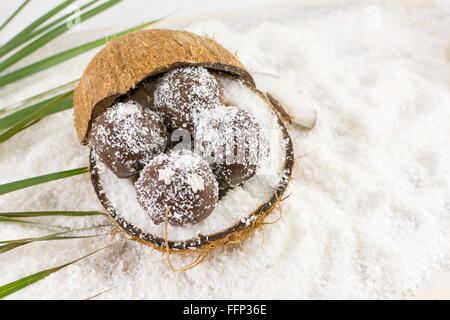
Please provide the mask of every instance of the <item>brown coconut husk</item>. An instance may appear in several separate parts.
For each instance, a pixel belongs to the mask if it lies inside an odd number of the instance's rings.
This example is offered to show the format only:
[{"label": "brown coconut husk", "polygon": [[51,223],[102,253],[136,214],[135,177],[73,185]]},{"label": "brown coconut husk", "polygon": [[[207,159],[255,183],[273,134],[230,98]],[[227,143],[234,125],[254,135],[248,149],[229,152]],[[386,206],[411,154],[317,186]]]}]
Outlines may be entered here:
[{"label": "brown coconut husk", "polygon": [[90,156],[90,173],[95,192],[116,227],[124,231],[130,239],[152,247],[167,254],[194,252],[201,253],[193,266],[202,261],[211,252],[228,245],[239,244],[256,230],[267,223],[266,218],[279,204],[289,184],[294,164],[293,146],[289,133],[282,120],[289,116],[280,109],[280,104],[271,101],[262,93],[256,89],[251,75],[236,57],[213,40],[182,31],[162,30],[146,30],[133,33],[113,41],[95,56],[86,69],[75,92],[74,98],[75,126],[81,143],[86,143],[92,123],[97,115],[113,104],[115,100],[137,87],[145,80],[184,65],[200,65],[239,80],[243,80],[245,84],[263,98],[276,115],[286,143],[284,173],[274,190],[272,196],[254,211],[248,214],[247,218],[255,218],[250,225],[240,222],[220,232],[181,242],[169,241],[167,236],[162,238],[144,232],[119,216],[101,187],[94,157]]}]

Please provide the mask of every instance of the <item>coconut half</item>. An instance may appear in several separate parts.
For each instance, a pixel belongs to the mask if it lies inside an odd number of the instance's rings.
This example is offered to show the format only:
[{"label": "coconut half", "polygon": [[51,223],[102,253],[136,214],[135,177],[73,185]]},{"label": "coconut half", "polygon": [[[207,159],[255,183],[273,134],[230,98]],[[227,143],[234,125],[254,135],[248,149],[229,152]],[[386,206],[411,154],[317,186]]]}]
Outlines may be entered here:
[{"label": "coconut half", "polygon": [[111,42],[93,58],[84,73],[74,95],[75,126],[81,143],[87,143],[91,126],[96,117],[117,100],[138,86],[144,79],[151,79],[180,66],[199,65],[216,72],[224,88],[225,104],[238,106],[251,114],[258,122],[269,140],[270,152],[253,177],[240,186],[234,188],[223,194],[211,215],[197,224],[183,227],[178,227],[167,224],[155,225],[138,203],[132,179],[118,179],[91,151],[90,164],[91,179],[97,196],[116,226],[127,233],[130,238],[163,251],[180,252],[195,250],[210,251],[222,246],[238,242],[249,236],[256,228],[262,226],[267,216],[278,204],[286,190],[290,180],[294,163],[293,147],[288,131],[281,119],[287,117],[279,103],[272,103],[263,92],[258,91],[250,74],[235,56],[214,41],[188,32],[167,30],[146,30],[136,32]]}]

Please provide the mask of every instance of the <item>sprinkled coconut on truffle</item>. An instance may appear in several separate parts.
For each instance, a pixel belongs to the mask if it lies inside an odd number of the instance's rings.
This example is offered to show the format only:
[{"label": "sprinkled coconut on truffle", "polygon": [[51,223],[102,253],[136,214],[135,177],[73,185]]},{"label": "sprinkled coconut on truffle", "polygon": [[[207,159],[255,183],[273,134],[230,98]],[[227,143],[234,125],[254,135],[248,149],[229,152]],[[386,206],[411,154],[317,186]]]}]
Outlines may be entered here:
[{"label": "sprinkled coconut on truffle", "polygon": [[166,209],[168,216],[168,222],[175,226],[182,226],[190,224],[195,224],[209,216],[217,204],[218,198],[218,184],[207,162],[197,155],[188,151],[178,151],[167,154],[162,154],[156,157],[149,162],[142,171],[139,178],[135,184],[137,199],[140,204],[148,214],[155,224],[159,224],[165,221],[166,213]]},{"label": "sprinkled coconut on truffle", "polygon": [[196,151],[211,163],[212,169],[218,181],[220,188],[234,187],[242,183],[252,177],[255,173],[258,166],[261,162],[268,154],[268,142],[257,121],[247,112],[235,106],[218,106],[211,110],[206,110],[198,114],[195,121],[196,125],[195,130]]},{"label": "sprinkled coconut on truffle", "polygon": [[148,109],[133,101],[129,101],[125,103],[118,103],[108,109],[96,119],[91,131],[90,139],[90,143],[94,151],[100,159],[106,165],[120,178],[125,178],[134,175],[144,164],[147,161],[156,155],[164,151],[167,143],[167,133],[165,128],[159,115]]},{"label": "sprinkled coconut on truffle", "polygon": [[193,130],[193,118],[195,114],[203,110],[214,108],[215,106],[223,103],[223,89],[222,85],[215,76],[206,69],[202,67],[188,66],[190,67],[179,68],[165,74],[156,88],[154,94],[154,103],[157,110],[162,115],[167,126],[171,130],[179,128],[188,129],[191,133]]}]

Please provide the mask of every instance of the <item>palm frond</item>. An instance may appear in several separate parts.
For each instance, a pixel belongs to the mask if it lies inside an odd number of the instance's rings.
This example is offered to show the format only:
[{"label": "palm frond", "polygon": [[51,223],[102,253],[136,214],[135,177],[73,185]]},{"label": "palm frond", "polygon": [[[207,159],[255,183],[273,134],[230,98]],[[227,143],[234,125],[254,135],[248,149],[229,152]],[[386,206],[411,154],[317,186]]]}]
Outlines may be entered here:
[{"label": "palm frond", "polygon": [[0,115],[8,115],[13,112],[21,110],[35,104],[42,102],[47,99],[56,97],[58,95],[64,94],[74,89],[77,85],[79,80],[77,79],[51,89],[45,91],[28,98],[18,101],[6,106],[0,108]]},{"label": "palm frond", "polygon": [[9,243],[5,245],[0,246],[0,254],[10,251],[14,249],[25,245],[29,243]]},{"label": "palm frond", "polygon": [[12,21],[17,14],[31,1],[29,0],[25,0],[13,13],[0,27],[0,31],[2,31],[10,21]]},{"label": "palm frond", "polygon": [[52,241],[65,240],[80,239],[84,239],[97,237],[109,235],[111,233],[106,233],[90,235],[82,236],[67,236],[66,234],[78,231],[82,231],[87,230],[98,228],[99,227],[92,227],[88,228],[75,229],[51,234],[45,236],[28,238],[19,239],[11,240],[6,240],[0,241],[1,246],[0,247],[0,254],[10,251],[18,247],[35,242]]},{"label": "palm frond", "polygon": [[[2,62],[0,64],[0,72],[5,70],[19,61],[30,54],[56,38],[70,29],[71,27],[68,23],[63,23],[48,32],[20,50],[12,55]],[[79,20],[80,23],[89,19],[104,11],[122,1],[123,0],[110,0],[80,15]]]},{"label": "palm frond", "polygon": [[114,243],[112,244],[94,251],[88,254],[77,259],[59,266],[48,269],[41,271],[7,284],[0,286],[0,299],[1,299],[12,294],[37,282],[58,271],[79,261],[89,257],[99,252],[112,246]]},{"label": "palm frond", "polygon": [[7,140],[22,130],[23,128],[31,123],[41,119],[44,115],[49,113],[53,109],[59,106],[67,99],[72,97],[74,91],[71,91],[66,94],[58,96],[42,106],[33,112],[29,113],[24,117],[17,122],[10,128],[6,131],[0,134],[0,143]]},{"label": "palm frond", "polygon": [[1,195],[18,190],[51,181],[65,178],[85,173],[89,171],[89,168],[85,167],[59,172],[44,175],[30,178],[0,185],[0,195]]},{"label": "palm frond", "polygon": [[104,215],[105,213],[98,211],[33,211],[31,212],[0,212],[0,217],[18,218],[31,217],[56,216],[61,216],[80,217],[87,216]]},{"label": "palm frond", "polygon": [[67,14],[44,26],[34,31],[24,34],[6,47],[4,49],[0,48],[0,57],[5,54],[11,51],[25,43],[41,34],[62,22],[67,23],[70,17],[76,14],[98,2],[100,0],[92,0],[92,1],[80,7],[80,11],[76,12],[72,12]]},{"label": "palm frond", "polygon": [[62,3],[51,10],[37,19],[17,34],[10,40],[6,43],[0,47],[0,57],[1,57],[12,50],[24,43],[22,40],[24,37],[30,34],[38,27],[50,19],[55,15],[74,2],[76,0],[67,0]]},{"label": "palm frond", "polygon": [[5,217],[0,216],[0,222],[9,223],[29,224],[38,226],[42,226],[61,229],[68,230],[70,230],[70,228],[56,225],[49,224],[36,222],[37,221],[33,221],[18,219],[16,219]]},{"label": "palm frond", "polygon": [[[22,109],[8,115],[0,119],[0,131],[15,126],[30,115],[36,112],[45,107],[55,99],[51,98],[35,104],[34,104]],[[72,97],[68,97],[62,100],[53,108],[44,113],[40,118],[62,111],[72,108]]]}]

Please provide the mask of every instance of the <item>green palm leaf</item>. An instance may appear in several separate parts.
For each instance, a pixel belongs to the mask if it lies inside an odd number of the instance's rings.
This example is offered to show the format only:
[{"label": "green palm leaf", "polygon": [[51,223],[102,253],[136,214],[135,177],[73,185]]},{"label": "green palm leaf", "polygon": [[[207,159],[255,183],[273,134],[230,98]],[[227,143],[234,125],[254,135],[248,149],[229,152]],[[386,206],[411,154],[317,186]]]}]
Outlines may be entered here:
[{"label": "green palm leaf", "polygon": [[29,0],[25,0],[21,5],[0,27],[0,31],[4,29],[3,28],[21,11],[30,1],[31,0]]},{"label": "green palm leaf", "polygon": [[21,40],[30,34],[38,27],[47,21],[62,10],[73,3],[76,0],[66,0],[61,4],[51,10],[39,18],[29,25],[10,40],[5,44],[0,47],[0,58],[4,55],[25,42]]},{"label": "green palm leaf", "polygon": [[30,187],[36,185],[51,181],[65,178],[85,173],[90,170],[86,167],[65,171],[53,173],[35,177],[13,182],[0,185],[0,195],[1,195],[21,189]]},{"label": "green palm leaf", "polygon": [[60,105],[65,100],[72,97],[74,91],[71,91],[66,94],[57,97],[33,112],[29,113],[19,121],[15,123],[16,124],[0,135],[0,143],[7,140],[22,130],[23,128],[31,123],[41,119],[42,117],[53,109]]},{"label": "green palm leaf", "polygon": [[[24,34],[19,38],[12,42],[0,48],[0,57],[7,53],[13,50],[19,46],[34,38],[55,26],[64,21],[66,24],[66,20],[74,14],[72,11],[71,13],[67,14],[48,24],[37,30]],[[98,2],[100,0],[94,0],[80,7],[80,12]]]},{"label": "green palm leaf", "polygon": [[[54,100],[54,98],[51,98],[38,103],[34,104],[15,112],[8,115],[0,119],[0,131],[11,127],[19,123],[29,115],[34,113],[38,111],[42,108],[46,106]],[[56,104],[54,108],[52,108],[43,114],[42,117],[49,115],[72,108],[72,97],[68,97]]]},{"label": "green palm leaf", "polygon": [[[31,43],[8,58],[1,63],[0,64],[0,72],[5,70],[33,52],[59,36],[64,33],[70,29],[70,24],[64,23],[56,27]],[[79,18],[80,23],[89,19],[122,1],[123,0],[110,0],[82,14]]]},{"label": "green palm leaf", "polygon": [[77,262],[93,255],[103,250],[112,246],[113,244],[107,246],[94,251],[82,257],[62,265],[35,273],[31,275],[2,286],[0,286],[0,299],[1,299],[9,295],[37,282],[58,271],[64,268]]},{"label": "green palm leaf", "polygon": [[11,104],[4,107],[0,109],[0,114],[10,114],[16,111],[22,110],[23,109],[34,104],[40,103],[46,99],[53,98],[59,95],[67,93],[71,90],[75,89],[78,83],[78,80],[75,80],[56,87],[40,93],[31,97],[25,99]]},{"label": "green palm leaf", "polygon": [[81,231],[93,229],[100,227],[105,227],[103,226],[97,226],[95,227],[91,227],[71,230],[50,234],[45,236],[21,239],[9,240],[0,241],[1,246],[0,247],[0,254],[10,251],[18,247],[31,243],[35,242],[50,241],[65,240],[78,239],[82,239],[98,237],[103,236],[110,234],[110,233],[97,234],[84,236],[65,236],[66,234],[78,231]]},{"label": "green palm leaf", "polygon": [[31,217],[54,216],[65,216],[78,217],[87,216],[104,215],[105,213],[98,211],[36,211],[32,212],[0,212],[0,217],[5,217],[14,218],[19,217],[21,218],[26,217]]},{"label": "green palm leaf", "polygon": [[20,243],[27,244],[33,242],[51,241],[56,240],[82,239],[89,238],[91,238],[106,235],[108,235],[108,233],[106,234],[100,234],[84,236],[59,236],[56,234],[51,235],[42,237],[32,238],[19,239],[15,240],[0,241],[0,244],[5,244],[3,243],[10,244]]},{"label": "green palm leaf", "polygon": [[25,243],[9,243],[5,245],[0,246],[0,254],[4,253],[8,251],[10,251],[14,249],[22,246],[28,244],[28,243],[23,242]]},{"label": "green palm leaf", "polygon": [[102,236],[108,234],[97,234],[99,235],[81,236],[60,236],[50,237],[34,238],[30,238],[29,242],[24,240],[26,239],[22,239],[17,241],[13,241],[5,245],[1,245],[0,248],[0,254],[5,253],[14,249],[34,242],[51,241],[60,240],[64,240],[81,239],[92,238]]},{"label": "green palm leaf", "polygon": [[56,228],[61,229],[70,230],[70,228],[66,227],[48,224],[36,222],[34,221],[24,220],[18,219],[14,219],[6,217],[0,216],[0,222],[11,223],[30,224],[34,225],[41,226]]}]

